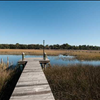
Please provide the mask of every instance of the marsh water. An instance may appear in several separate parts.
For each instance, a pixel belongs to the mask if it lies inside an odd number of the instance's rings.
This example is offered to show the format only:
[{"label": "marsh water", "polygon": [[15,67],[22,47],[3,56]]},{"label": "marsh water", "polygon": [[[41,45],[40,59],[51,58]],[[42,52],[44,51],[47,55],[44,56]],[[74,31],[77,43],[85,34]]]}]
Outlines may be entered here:
[{"label": "marsh water", "polygon": [[[81,61],[74,58],[76,57],[72,56],[68,56],[61,55],[57,56],[47,56],[50,61],[51,65],[65,65],[78,64],[86,64],[96,66],[100,65],[100,61],[92,61],[94,60],[90,61]],[[22,55],[0,55],[0,60],[2,58],[5,63],[7,62],[7,56],[9,58],[9,62],[10,64],[13,63],[13,65],[16,65],[18,61],[22,59]],[[32,58],[33,57],[34,58],[38,57],[42,57],[42,55],[25,55],[25,58]]]}]

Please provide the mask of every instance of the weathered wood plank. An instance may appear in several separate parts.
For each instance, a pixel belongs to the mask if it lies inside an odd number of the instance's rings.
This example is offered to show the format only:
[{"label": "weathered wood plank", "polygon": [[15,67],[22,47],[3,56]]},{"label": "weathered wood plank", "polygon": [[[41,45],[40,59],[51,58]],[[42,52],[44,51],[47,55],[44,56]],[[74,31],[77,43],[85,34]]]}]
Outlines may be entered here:
[{"label": "weathered wood plank", "polygon": [[28,58],[23,61],[27,61],[27,63],[24,69],[18,82],[16,86],[10,99],[11,100],[54,100],[54,98],[48,83],[45,76],[39,63],[39,60],[42,60],[42,58]]}]

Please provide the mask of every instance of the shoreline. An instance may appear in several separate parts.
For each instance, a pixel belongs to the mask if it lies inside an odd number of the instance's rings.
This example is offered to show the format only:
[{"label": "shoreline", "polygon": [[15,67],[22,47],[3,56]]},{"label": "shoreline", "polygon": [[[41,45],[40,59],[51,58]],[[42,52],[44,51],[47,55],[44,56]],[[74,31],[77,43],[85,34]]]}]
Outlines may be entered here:
[{"label": "shoreline", "polygon": [[[96,61],[100,60],[100,50],[59,50],[61,49],[57,50],[53,50],[55,49],[49,50],[46,49],[45,52],[46,52],[48,56],[58,56],[60,54],[64,55],[68,56],[66,55],[74,56],[77,58],[75,59],[82,60],[90,60],[88,61],[93,60],[98,60]],[[0,55],[21,55],[24,51],[25,55],[43,55],[43,50],[41,49],[0,49]]]}]

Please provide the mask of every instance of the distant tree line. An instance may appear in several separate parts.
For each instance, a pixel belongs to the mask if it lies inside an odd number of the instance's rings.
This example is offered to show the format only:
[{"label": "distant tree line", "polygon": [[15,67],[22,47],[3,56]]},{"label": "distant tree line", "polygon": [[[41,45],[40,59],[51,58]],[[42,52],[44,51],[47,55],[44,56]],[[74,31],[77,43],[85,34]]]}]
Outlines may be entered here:
[{"label": "distant tree line", "polygon": [[[48,49],[62,49],[75,50],[100,50],[100,47],[98,46],[82,45],[77,46],[73,45],[73,46],[68,44],[67,42],[66,44],[58,45],[60,44],[50,45],[46,45],[45,48]],[[43,45],[39,44],[27,44],[29,45],[25,44],[21,44],[17,43],[15,44],[0,44],[0,49],[42,49],[43,47]]]}]

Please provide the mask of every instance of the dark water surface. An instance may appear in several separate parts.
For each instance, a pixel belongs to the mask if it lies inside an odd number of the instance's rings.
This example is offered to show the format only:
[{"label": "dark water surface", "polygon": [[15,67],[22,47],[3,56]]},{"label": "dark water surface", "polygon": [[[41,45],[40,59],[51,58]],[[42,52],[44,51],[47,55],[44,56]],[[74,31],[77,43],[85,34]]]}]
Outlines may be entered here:
[{"label": "dark water surface", "polygon": [[[91,61],[81,61],[74,58],[76,57],[72,56],[66,56],[61,55],[57,56],[48,56],[48,58],[50,61],[51,65],[57,65],[55,64],[60,65],[64,65],[77,64],[87,64],[96,66],[100,65],[100,61],[93,61],[95,60]],[[5,63],[7,62],[7,57],[9,57],[9,62],[12,63],[14,64],[12,65],[16,65],[18,61],[22,59],[22,55],[0,55],[0,60],[2,58]],[[31,57],[35,58],[38,57],[42,57],[42,55],[37,56],[39,55],[25,55],[25,58],[33,58]]]}]

